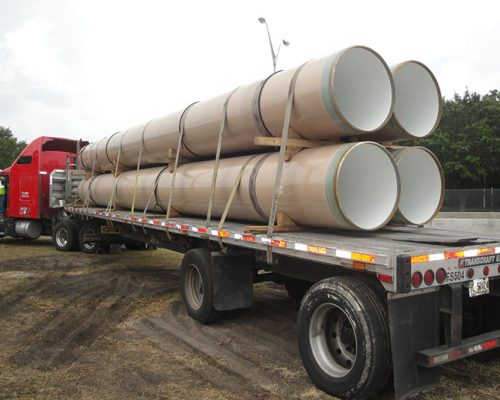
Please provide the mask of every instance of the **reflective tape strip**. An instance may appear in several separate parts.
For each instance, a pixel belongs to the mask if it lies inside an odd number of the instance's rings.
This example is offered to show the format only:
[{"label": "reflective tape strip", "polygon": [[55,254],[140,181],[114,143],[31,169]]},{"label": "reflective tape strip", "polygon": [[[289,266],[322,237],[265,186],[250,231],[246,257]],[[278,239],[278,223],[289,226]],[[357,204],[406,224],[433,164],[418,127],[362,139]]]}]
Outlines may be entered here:
[{"label": "reflective tape strip", "polygon": [[472,250],[468,250],[464,251],[464,256],[467,257],[473,257],[478,256],[479,252],[479,250],[478,249],[474,249]]},{"label": "reflective tape strip", "polygon": [[342,250],[336,250],[336,256],[340,258],[348,259],[356,261],[360,261],[370,263],[375,263],[375,256],[370,254],[361,253],[353,252]]},{"label": "reflective tape strip", "polygon": [[[493,254],[497,251],[496,250],[495,248],[482,248],[484,249],[479,249],[479,254],[477,255]],[[500,251],[500,248],[499,249]]]},{"label": "reflective tape strip", "polygon": [[283,240],[276,239],[272,239],[271,241],[271,245],[274,247],[286,248],[287,246],[287,242]]},{"label": "reflective tape strip", "polygon": [[307,247],[307,251],[311,253],[317,254],[326,255],[327,251],[327,249],[323,247],[310,245],[308,246]]},{"label": "reflective tape strip", "polygon": [[485,248],[475,249],[456,251],[441,253],[427,255],[411,256],[411,264],[420,263],[434,261],[438,261],[443,260],[470,257],[474,257],[482,255],[500,253],[500,246],[495,248]]},{"label": "reflective tape strip", "polygon": [[307,251],[308,246],[305,244],[299,243],[295,243],[294,246],[295,250],[302,251]]},{"label": "reflective tape strip", "polygon": [[433,261],[444,260],[445,258],[445,254],[443,253],[439,253],[437,254],[433,254],[429,255],[429,261]]},{"label": "reflective tape strip", "polygon": [[340,258],[351,259],[351,252],[349,251],[340,250],[336,250],[336,256]]}]

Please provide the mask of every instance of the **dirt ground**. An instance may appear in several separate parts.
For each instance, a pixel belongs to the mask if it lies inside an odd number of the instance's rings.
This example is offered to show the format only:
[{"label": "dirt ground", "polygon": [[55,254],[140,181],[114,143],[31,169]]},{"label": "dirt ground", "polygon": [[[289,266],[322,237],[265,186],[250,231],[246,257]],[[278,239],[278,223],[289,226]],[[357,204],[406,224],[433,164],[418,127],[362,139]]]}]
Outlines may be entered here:
[{"label": "dirt ground", "polygon": [[[232,314],[212,326],[202,326],[186,316],[178,291],[180,255],[165,250],[126,252],[116,255],[91,255],[56,252],[48,238],[30,243],[12,239],[0,239],[0,399],[63,399],[68,398],[91,399],[154,399],[158,398],[243,399],[330,399],[312,385],[301,364],[296,339],[296,319],[299,305],[287,299],[286,293],[280,286],[268,283],[256,285],[254,305],[251,309]],[[500,399],[500,358],[487,364],[479,364],[472,361],[457,362],[443,369],[441,385],[430,393],[419,396],[419,400],[442,399]],[[380,399],[391,399],[393,394],[387,392]]]}]

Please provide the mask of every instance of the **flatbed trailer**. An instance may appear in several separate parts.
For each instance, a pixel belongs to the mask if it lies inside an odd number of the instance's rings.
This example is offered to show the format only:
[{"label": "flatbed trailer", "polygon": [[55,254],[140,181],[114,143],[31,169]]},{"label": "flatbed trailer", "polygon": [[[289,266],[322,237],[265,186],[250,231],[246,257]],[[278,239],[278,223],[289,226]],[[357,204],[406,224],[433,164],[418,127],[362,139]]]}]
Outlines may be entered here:
[{"label": "flatbed trailer", "polygon": [[396,399],[404,399],[433,388],[439,383],[439,366],[455,360],[471,356],[478,358],[497,353],[500,342],[500,234],[483,236],[473,233],[447,231],[426,228],[394,225],[374,232],[334,231],[299,227],[290,231],[276,229],[271,238],[266,232],[243,222],[228,221],[221,227],[216,219],[207,226],[205,218],[175,217],[166,219],[166,215],[80,206],[65,206],[65,217],[54,230],[54,241],[71,238],[73,228],[79,230],[79,245],[92,251],[133,241],[185,253],[181,268],[181,291],[188,314],[201,323],[210,323],[220,317],[224,311],[250,307],[253,300],[253,283],[271,281],[284,284],[291,297],[302,300],[298,318],[298,338],[302,360],[307,371],[316,385],[328,393],[345,398],[369,398],[375,395],[393,379]]}]

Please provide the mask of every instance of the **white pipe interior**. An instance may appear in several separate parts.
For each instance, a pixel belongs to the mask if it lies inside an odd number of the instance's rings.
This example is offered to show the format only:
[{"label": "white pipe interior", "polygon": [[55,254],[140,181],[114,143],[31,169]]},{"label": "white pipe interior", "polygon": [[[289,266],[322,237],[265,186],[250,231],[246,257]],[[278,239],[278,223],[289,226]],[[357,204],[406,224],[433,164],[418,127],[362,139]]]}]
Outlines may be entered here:
[{"label": "white pipe interior", "polygon": [[355,47],[345,51],[340,57],[335,69],[333,87],[333,95],[339,111],[354,128],[366,132],[370,132],[380,128],[386,121],[392,111],[393,99],[393,87],[390,74],[384,62],[369,49]]},{"label": "white pipe interior", "polygon": [[385,223],[393,214],[397,206],[399,190],[397,170],[388,153],[380,147],[371,143],[362,143],[350,151],[341,165],[338,174],[337,191],[339,206],[344,214],[357,228],[368,230],[376,229]]},{"label": "white pipe interior", "polygon": [[415,137],[424,137],[430,134],[433,130],[439,117],[440,101],[440,92],[437,84],[427,70],[419,64],[414,62],[408,62],[399,68],[394,75],[395,93],[395,100],[394,115],[402,128]]},{"label": "white pipe interior", "polygon": [[440,201],[443,188],[440,170],[433,157],[426,151],[420,148],[409,148],[401,154],[398,164],[401,182],[401,192],[399,206],[399,212],[411,223],[419,225],[427,222],[435,213],[440,205]]}]

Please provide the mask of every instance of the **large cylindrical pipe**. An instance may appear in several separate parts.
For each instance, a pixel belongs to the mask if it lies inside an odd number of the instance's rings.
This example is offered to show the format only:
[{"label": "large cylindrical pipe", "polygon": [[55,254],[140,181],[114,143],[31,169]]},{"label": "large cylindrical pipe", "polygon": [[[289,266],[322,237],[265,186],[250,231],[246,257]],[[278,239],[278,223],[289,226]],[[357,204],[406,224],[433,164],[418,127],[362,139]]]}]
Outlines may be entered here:
[{"label": "large cylindrical pipe", "polygon": [[[399,198],[399,176],[393,159],[382,146],[371,142],[362,142],[327,146],[302,150],[284,165],[282,184],[279,200],[279,209],[289,215],[292,220],[301,225],[345,229],[374,230],[386,224],[393,217]],[[215,218],[221,216],[239,171],[245,164],[245,170],[228,215],[230,219],[267,222],[272,199],[278,156],[277,152],[224,159],[220,161],[212,214]],[[202,161],[183,165],[178,168],[172,205],[175,210],[187,215],[206,216],[209,199],[214,161]],[[136,208],[141,209],[145,196],[150,194],[155,180],[159,175],[158,187],[155,193],[155,202],[165,210],[168,204],[172,175],[165,169],[141,169],[136,198]],[[116,204],[124,208],[131,208],[135,181],[135,170],[121,173],[117,186]],[[89,186],[94,204],[104,206],[109,200],[112,185],[108,182],[102,185],[81,183],[79,194],[84,199]],[[110,179],[101,175],[96,177],[95,181]]]},{"label": "large cylindrical pipe", "polygon": [[[274,74],[267,78],[211,99],[197,103],[186,109],[142,124],[103,140],[96,146],[90,145],[82,150],[82,165],[90,170],[95,159],[97,168],[110,161],[115,163],[120,152],[120,164],[126,167],[134,167],[137,163],[140,149],[142,148],[141,162],[143,166],[166,163],[168,150],[176,149],[182,118],[185,130],[181,156],[190,159],[215,156],[224,103],[228,100],[227,109],[226,128],[222,145],[222,154],[231,154],[259,150],[254,144],[254,136],[281,136],[284,116],[291,80],[297,69],[298,68]],[[392,113],[394,101],[394,88],[391,74],[383,59],[371,49],[361,46],[355,46],[343,50],[331,56],[307,62],[298,73],[295,89],[290,136],[318,140],[374,132],[386,124]]]},{"label": "large cylindrical pipe", "polygon": [[406,224],[423,225],[429,222],[436,216],[440,209],[444,198],[444,175],[440,163],[433,153],[427,149],[422,147],[405,147],[391,151],[397,165],[401,181],[401,193],[397,211],[394,218],[393,222]]},{"label": "large cylindrical pipe", "polygon": [[[394,91],[392,76],[384,60],[375,51],[363,46],[355,46],[343,50],[330,56],[308,62],[302,68],[297,79],[291,125],[292,130],[304,138],[313,140],[330,139],[342,136],[374,132],[384,126],[390,118],[393,109]],[[272,76],[263,88],[260,101],[260,107],[263,121],[268,131],[274,136],[281,136],[289,85],[296,68]]]},{"label": "large cylindrical pipe", "polygon": [[397,64],[391,67],[395,89],[395,102],[393,114],[388,124],[374,134],[365,137],[377,140],[417,139],[428,136],[434,132],[438,126],[442,115],[442,101],[440,89],[437,80],[429,68],[420,62],[411,60]]}]

